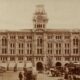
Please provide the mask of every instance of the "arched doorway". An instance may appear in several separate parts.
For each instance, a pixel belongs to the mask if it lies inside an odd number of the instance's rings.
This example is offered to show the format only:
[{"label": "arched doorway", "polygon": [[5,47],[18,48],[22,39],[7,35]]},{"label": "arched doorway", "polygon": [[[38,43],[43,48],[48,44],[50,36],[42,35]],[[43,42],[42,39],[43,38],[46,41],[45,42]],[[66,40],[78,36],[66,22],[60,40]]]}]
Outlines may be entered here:
[{"label": "arched doorway", "polygon": [[61,62],[57,62],[56,65],[56,67],[61,67],[62,66]]},{"label": "arched doorway", "polygon": [[61,72],[63,71],[61,62],[56,62],[56,64],[55,65],[57,70]]},{"label": "arched doorway", "polygon": [[43,69],[43,64],[40,62],[39,61],[36,65],[36,67],[38,71],[42,71]]}]

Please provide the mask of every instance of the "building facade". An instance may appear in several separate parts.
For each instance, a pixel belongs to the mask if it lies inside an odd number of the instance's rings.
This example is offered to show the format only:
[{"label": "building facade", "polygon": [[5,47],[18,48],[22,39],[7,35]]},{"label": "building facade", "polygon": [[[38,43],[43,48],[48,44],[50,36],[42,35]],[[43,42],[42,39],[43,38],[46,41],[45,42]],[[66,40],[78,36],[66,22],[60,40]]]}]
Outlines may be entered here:
[{"label": "building facade", "polygon": [[80,64],[80,30],[66,30],[62,29],[64,30],[58,29],[47,29],[46,26],[48,22],[47,14],[44,9],[44,6],[40,5],[38,5],[36,10],[34,14],[33,20],[33,24],[34,28],[32,29],[27,29],[16,31],[0,31],[0,63],[7,63],[7,65],[10,65],[10,63],[16,64],[19,63],[23,63],[23,64],[27,62],[27,61],[31,61],[36,65],[38,65],[38,63],[42,64],[46,64],[47,59],[49,56],[52,60],[53,64],[53,66],[60,65],[64,66],[66,63],[71,62],[79,62]]}]

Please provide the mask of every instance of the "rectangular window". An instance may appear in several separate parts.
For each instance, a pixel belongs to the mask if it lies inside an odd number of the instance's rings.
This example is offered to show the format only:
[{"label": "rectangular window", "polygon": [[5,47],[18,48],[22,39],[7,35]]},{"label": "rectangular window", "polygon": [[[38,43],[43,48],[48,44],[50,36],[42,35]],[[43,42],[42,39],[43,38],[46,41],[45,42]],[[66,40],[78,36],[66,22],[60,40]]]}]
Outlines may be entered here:
[{"label": "rectangular window", "polygon": [[63,36],[60,35],[56,36],[56,39],[62,39],[62,37]]},{"label": "rectangular window", "polygon": [[69,43],[65,43],[65,48],[69,48]]},{"label": "rectangular window", "polygon": [[19,51],[19,54],[23,54],[24,50],[22,49],[17,50]]},{"label": "rectangular window", "polygon": [[78,54],[78,49],[76,48],[74,48],[73,51],[74,54]]},{"label": "rectangular window", "polygon": [[30,54],[32,54],[32,50],[30,50]]},{"label": "rectangular window", "polygon": [[40,54],[42,54],[42,49],[40,49]]},{"label": "rectangular window", "polygon": [[48,35],[47,37],[48,39],[52,39],[53,36],[52,35]]},{"label": "rectangular window", "polygon": [[59,50],[59,54],[61,54],[61,50]]},{"label": "rectangular window", "polygon": [[59,61],[61,60],[61,57],[56,57],[56,60]]},{"label": "rectangular window", "polygon": [[37,49],[37,54],[39,54],[39,49]]},{"label": "rectangular window", "polygon": [[23,55],[23,49],[21,50],[22,52]]},{"label": "rectangular window", "polygon": [[29,49],[27,49],[27,54],[29,54]]},{"label": "rectangular window", "polygon": [[48,48],[52,48],[52,43],[50,43],[52,42],[48,43]]},{"label": "rectangular window", "polygon": [[70,39],[70,37],[71,36],[67,35],[66,34],[65,39]]},{"label": "rectangular window", "polygon": [[9,39],[15,39],[17,37],[13,35],[9,37],[11,38]]},{"label": "rectangular window", "polygon": [[32,39],[32,36],[29,36],[28,34],[27,39]]},{"label": "rectangular window", "polygon": [[58,50],[56,50],[56,54],[58,54]]},{"label": "rectangular window", "polygon": [[15,61],[15,57],[10,57],[10,61]]},{"label": "rectangular window", "polygon": [[61,48],[61,43],[59,43],[59,47]]},{"label": "rectangular window", "polygon": [[19,49],[20,47],[20,42],[19,44]]},{"label": "rectangular window", "polygon": [[18,36],[18,39],[24,39],[24,36]]},{"label": "rectangular window", "polygon": [[2,54],[7,54],[7,48],[2,48]]},{"label": "rectangular window", "polygon": [[65,61],[69,61],[71,59],[69,57],[65,57]]},{"label": "rectangular window", "polygon": [[23,60],[23,57],[18,57],[18,60]]},{"label": "rectangular window", "polygon": [[10,54],[15,54],[15,50],[14,49],[10,49]]}]

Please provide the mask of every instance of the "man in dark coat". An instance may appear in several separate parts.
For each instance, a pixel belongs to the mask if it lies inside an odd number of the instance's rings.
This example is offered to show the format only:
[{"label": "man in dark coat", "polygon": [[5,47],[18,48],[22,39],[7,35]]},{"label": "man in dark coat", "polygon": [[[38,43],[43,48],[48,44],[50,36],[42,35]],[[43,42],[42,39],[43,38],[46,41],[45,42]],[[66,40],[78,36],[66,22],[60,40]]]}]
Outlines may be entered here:
[{"label": "man in dark coat", "polygon": [[21,72],[20,71],[18,78],[19,76],[19,80],[22,80],[23,78],[23,76]]},{"label": "man in dark coat", "polygon": [[27,71],[27,72],[26,76],[27,80],[32,80],[32,71]]},{"label": "man in dark coat", "polygon": [[68,80],[68,74],[66,72],[64,78],[66,80]]}]

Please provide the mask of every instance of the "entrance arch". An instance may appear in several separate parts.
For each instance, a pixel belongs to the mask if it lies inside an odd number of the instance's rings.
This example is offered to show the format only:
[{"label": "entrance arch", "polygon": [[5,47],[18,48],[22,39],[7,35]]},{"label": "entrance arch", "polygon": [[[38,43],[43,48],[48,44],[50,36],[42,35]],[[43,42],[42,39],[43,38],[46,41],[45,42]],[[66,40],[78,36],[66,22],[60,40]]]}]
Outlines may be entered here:
[{"label": "entrance arch", "polygon": [[42,62],[38,62],[36,65],[36,67],[38,71],[42,71],[43,70],[43,66]]},{"label": "entrance arch", "polygon": [[56,67],[61,67],[62,66],[61,62],[56,62],[55,66],[56,64]]}]

